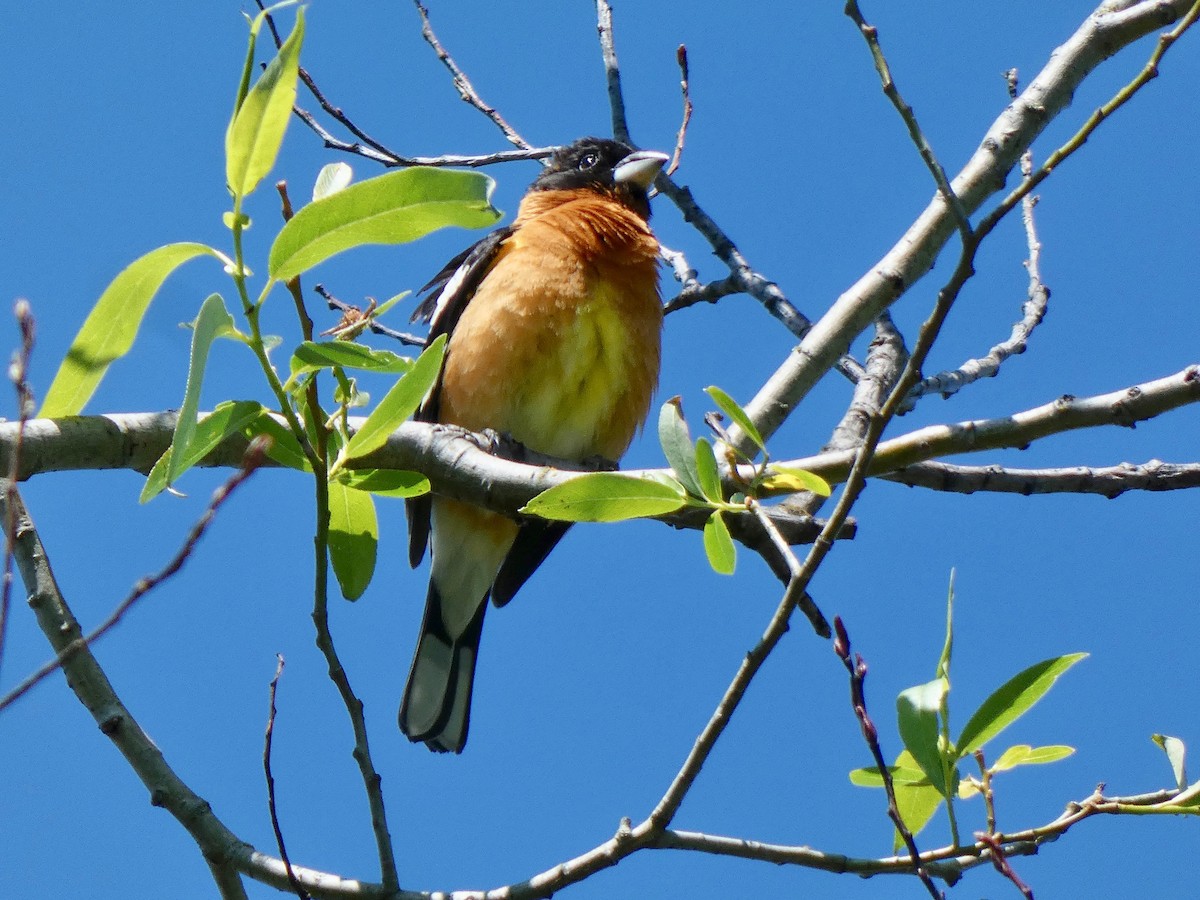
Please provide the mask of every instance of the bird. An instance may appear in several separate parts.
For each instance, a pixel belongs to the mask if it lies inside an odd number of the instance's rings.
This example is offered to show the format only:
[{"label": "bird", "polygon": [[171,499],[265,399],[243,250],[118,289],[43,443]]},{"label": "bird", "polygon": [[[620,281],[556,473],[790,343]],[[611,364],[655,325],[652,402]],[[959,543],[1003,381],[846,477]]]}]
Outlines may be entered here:
[{"label": "bird", "polygon": [[[649,188],[668,156],[609,139],[586,137],[558,149],[524,195],[513,223],[496,230],[450,261],[419,293],[429,292],[412,317],[430,324],[429,341],[448,334],[442,370],[415,419],[504,434],[535,452],[568,461],[619,460],[645,421],[659,376],[663,314],[658,272],[659,244],[650,228]],[[408,501],[410,563],[415,569],[431,546],[431,574],[420,632],[399,712],[400,731],[437,752],[461,753],[467,740],[475,670],[488,598],[497,608],[507,604],[565,534],[568,524],[525,518],[519,520],[448,498],[428,495]]]}]

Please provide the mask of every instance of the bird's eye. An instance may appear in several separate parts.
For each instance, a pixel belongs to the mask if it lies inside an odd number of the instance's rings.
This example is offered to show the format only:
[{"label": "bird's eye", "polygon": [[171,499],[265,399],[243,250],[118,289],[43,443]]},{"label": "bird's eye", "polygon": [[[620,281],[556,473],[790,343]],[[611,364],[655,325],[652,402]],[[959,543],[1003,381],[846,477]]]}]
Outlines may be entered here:
[{"label": "bird's eye", "polygon": [[598,155],[594,153],[587,153],[580,158],[578,165],[579,170],[584,171],[591,169],[598,163]]}]

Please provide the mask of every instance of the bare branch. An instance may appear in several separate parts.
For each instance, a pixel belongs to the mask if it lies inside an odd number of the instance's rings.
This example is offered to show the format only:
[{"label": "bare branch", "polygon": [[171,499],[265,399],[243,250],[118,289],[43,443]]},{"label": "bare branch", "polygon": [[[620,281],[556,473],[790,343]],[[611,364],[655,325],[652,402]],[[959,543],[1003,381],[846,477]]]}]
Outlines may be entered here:
[{"label": "bare branch", "polygon": [[612,9],[608,0],[596,0],[596,6],[598,23],[597,28],[605,71],[608,96],[612,120],[613,136],[618,140],[628,144],[632,144],[626,116],[612,21]]},{"label": "bare branch", "polygon": [[422,36],[434,51],[451,74],[454,85],[461,99],[469,104],[489,118],[501,131],[509,143],[522,150],[531,150],[532,146],[508,124],[495,108],[484,102],[468,78],[448,52],[443,47],[432,28],[426,7],[418,0],[414,0],[422,25]]},{"label": "bare branch", "polygon": [[263,766],[268,795],[268,809],[280,856],[284,864],[292,890],[300,900],[311,900],[297,879],[287,852],[277,811],[275,785],[271,764],[276,706],[277,687],[283,672],[285,663],[283,655],[277,654],[277,668],[269,686],[269,712],[264,739]]},{"label": "bare branch", "polygon": [[[1034,211],[1038,198],[1030,193],[1022,198],[1022,217],[1029,255],[1025,263],[1029,280],[1027,298],[1022,308],[1022,319],[1013,325],[1009,338],[993,347],[983,358],[968,361],[957,369],[924,378],[915,388],[906,402],[906,409],[912,407],[918,397],[932,392],[948,397],[967,385],[985,377],[995,376],[1003,362],[1012,356],[1025,352],[1029,336],[1041,322],[1046,314],[1050,292],[1042,281],[1040,272],[1041,244],[1037,234]],[[1027,179],[1031,176],[1033,156],[1029,149],[1022,154],[1019,164],[1023,177]],[[1010,95],[1015,101],[1017,94],[1017,71],[1013,69],[1005,73]]]},{"label": "bare branch", "polygon": [[[976,152],[950,184],[968,216],[1001,186],[1021,154],[1070,101],[1078,85],[1107,58],[1164,24],[1184,16],[1195,5],[1189,0],[1108,0],[1053,54],[1041,72],[991,126]],[[798,351],[790,355],[745,408],[765,436],[773,434],[820,378],[848,348],[852,340],[889,305],[929,271],[957,224],[940,193],[890,251],[836,301],[828,313],[806,334]],[[1004,212],[1020,200],[1023,193],[1003,201]],[[990,231],[986,218],[976,230],[981,237]]]},{"label": "bare branch", "polygon": [[1179,490],[1200,487],[1200,463],[1173,464],[1152,460],[1139,465],[1127,463],[1099,468],[1079,466],[1059,468],[1023,469],[1000,466],[960,466],[935,462],[918,463],[881,475],[884,479],[907,485],[948,492],[969,494],[979,492],[1013,493],[1025,495],[1060,493],[1095,494],[1111,499],[1133,490],[1155,492]]},{"label": "bare branch", "polygon": [[[36,326],[28,301],[21,299],[14,306],[14,312],[21,335],[21,347],[14,355],[9,370],[9,375],[15,387],[18,413],[18,420],[14,442],[8,468],[8,475],[4,488],[15,496],[16,486],[16,474],[19,470],[26,424],[35,413],[35,408],[32,390],[28,382],[28,371],[35,339]],[[6,506],[7,514],[4,520],[5,536],[2,584],[0,588],[0,665],[3,661],[10,609],[13,577],[12,565],[16,523],[13,513],[14,507],[11,495]]]},{"label": "bare branch", "polygon": [[[562,466],[579,465],[533,453],[515,444],[498,447],[514,458],[494,456],[479,447],[494,443],[456,427],[410,422],[404,423],[380,450],[352,463],[351,467],[415,470],[425,473],[441,494],[512,515],[540,492],[577,474]],[[42,472],[123,469],[147,472],[171,443],[176,416],[173,412],[30,420],[18,476],[23,480]],[[789,543],[809,543],[818,535],[822,522],[770,506],[768,514]],[[202,467],[235,466],[245,452],[246,440],[236,434],[224,441],[197,465]],[[669,525],[702,530],[706,515],[702,509],[685,509],[661,518]],[[0,467],[10,461],[16,433],[16,423],[0,423]],[[742,535],[741,520],[751,515],[730,516],[730,531],[736,537]],[[851,539],[855,530],[852,521],[838,532],[838,539]],[[348,423],[351,434],[362,426],[363,417],[349,417]],[[279,465],[268,458],[263,466]]]},{"label": "bare branch", "polygon": [[681,77],[680,85],[683,103],[682,120],[677,135],[675,147],[671,161],[665,171],[666,176],[670,176],[678,169],[685,142],[687,130],[693,111],[693,106],[690,95],[689,82],[689,70],[687,48],[681,43],[677,49],[676,59],[680,69]]},{"label": "bare branch", "polygon": [[892,775],[878,739],[878,731],[868,713],[865,694],[865,679],[869,669],[860,653],[851,658],[851,645],[848,633],[840,617],[835,617],[834,623],[836,635],[833,645],[834,651],[850,676],[851,705],[860,726],[860,730],[881,776],[887,800],[887,814],[909,852],[909,858],[913,865],[914,872],[934,900],[942,900],[943,896],[922,864],[920,854],[913,835],[905,823],[899,810]]},{"label": "bare branch", "polygon": [[[87,635],[74,639],[62,647],[55,658],[40,668],[0,699],[0,713],[6,708],[59,668],[64,667],[73,656],[83,651],[114,627],[136,603],[159,585],[177,573],[190,557],[215,518],[217,512],[229,497],[261,464],[265,456],[267,444],[263,437],[251,442],[244,457],[241,469],[215,491],[205,512],[191,528],[185,542],[162,570],[139,580],[132,591],[99,626]],[[10,520],[19,506],[15,503],[9,502]],[[10,541],[17,540],[17,528],[10,530]],[[11,499],[16,496],[15,488],[6,484]]]},{"label": "bare branch", "polygon": [[[1173,409],[1200,401],[1200,366],[1192,365],[1176,374],[1109,393],[1081,399],[1068,395],[1033,409],[998,418],[929,426],[881,443],[871,468],[871,474],[882,475],[947,455],[1003,448],[1022,448],[1043,437],[1071,430],[1106,425],[1129,427]],[[833,482],[840,481],[851,464],[853,452],[837,451],[789,461],[783,464],[812,471]]]},{"label": "bare branch", "polygon": [[856,0],[847,0],[844,11],[857,25],[869,48],[885,94],[899,113],[907,128],[911,139],[934,179],[942,197],[950,207],[956,225],[964,242],[970,239],[972,230],[965,210],[950,184],[945,172],[916,118],[914,110],[902,97],[896,85],[879,41],[877,29],[865,21]]}]

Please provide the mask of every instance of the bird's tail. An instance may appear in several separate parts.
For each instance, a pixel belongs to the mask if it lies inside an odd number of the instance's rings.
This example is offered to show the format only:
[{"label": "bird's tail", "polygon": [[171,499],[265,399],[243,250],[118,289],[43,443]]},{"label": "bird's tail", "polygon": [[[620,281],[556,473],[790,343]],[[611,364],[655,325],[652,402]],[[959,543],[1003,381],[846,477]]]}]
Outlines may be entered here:
[{"label": "bird's tail", "polygon": [[421,630],[399,713],[399,724],[403,733],[412,741],[424,741],[430,749],[441,752],[461,753],[467,738],[474,676],[484,616],[488,605],[485,597],[467,626],[457,637],[452,637],[445,627],[441,599],[435,581],[431,578]]}]

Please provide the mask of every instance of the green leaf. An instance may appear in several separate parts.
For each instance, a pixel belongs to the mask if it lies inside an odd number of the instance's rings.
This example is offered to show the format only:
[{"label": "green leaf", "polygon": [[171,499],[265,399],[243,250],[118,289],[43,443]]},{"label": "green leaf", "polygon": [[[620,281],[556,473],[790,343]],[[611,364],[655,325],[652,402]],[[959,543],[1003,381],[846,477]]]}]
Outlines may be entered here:
[{"label": "green leaf", "polygon": [[412,292],[406,290],[390,298],[375,308],[373,315],[377,318],[381,316],[401,301],[409,296]]},{"label": "green leaf", "polygon": [[415,167],[388,173],[356,184],[300,209],[278,234],[269,254],[269,271],[272,278],[286,281],[338,253],[362,244],[397,244],[412,241],[434,230],[451,225],[475,229],[493,224],[501,215],[489,203],[494,181],[481,173]]},{"label": "green leaf", "polygon": [[391,388],[356,433],[352,436],[333,467],[334,472],[347,461],[365,455],[382,446],[399,425],[410,417],[420,405],[424,397],[435,384],[440,372],[447,339],[447,335],[440,335],[419,357],[408,372]]},{"label": "green leaf", "polygon": [[1075,751],[1073,747],[1062,745],[1051,745],[1034,748],[1027,744],[1013,745],[1005,750],[997,760],[989,768],[993,773],[1012,769],[1018,766],[1025,765],[1045,764],[1057,761],[1072,755]]},{"label": "green leaf", "polygon": [[[918,782],[896,783],[895,791],[898,810],[906,826],[913,835],[918,834],[928,823],[942,803],[944,798],[933,784]],[[898,755],[895,766],[903,771],[917,768],[917,763],[908,751],[903,751]],[[898,831],[893,832],[893,850],[900,851],[904,845]]]},{"label": "green leaf", "polygon": [[1188,785],[1186,770],[1186,748],[1184,742],[1177,738],[1161,734],[1154,734],[1151,739],[1167,754],[1178,789],[1183,791]]},{"label": "green leaf", "polygon": [[343,162],[334,162],[326,165],[321,169],[315,182],[312,194],[312,200],[317,201],[329,196],[347,187],[351,183],[353,175],[352,167]]},{"label": "green leaf", "polygon": [[766,455],[766,449],[765,442],[760,432],[740,405],[735,402],[731,397],[717,386],[710,386],[704,389],[723,413],[736,424],[755,445]]},{"label": "green leaf", "polygon": [[251,193],[274,165],[294,106],[300,50],[304,34],[304,7],[299,7],[293,30],[253,87],[246,94],[227,130],[225,144],[227,186],[237,199]]},{"label": "green leaf", "polygon": [[655,516],[674,511],[685,505],[687,492],[677,481],[671,486],[658,479],[644,478],[612,472],[587,473],[550,488],[533,498],[520,511],[524,513],[561,521],[613,522],[632,518]]},{"label": "green leaf", "polygon": [[79,414],[98,386],[110,363],[128,353],[148,306],[166,278],[183,263],[202,255],[209,255],[229,263],[223,255],[206,245],[195,243],[178,243],[160,247],[137,260],[120,273],[102,294],[76,336],[45,397],[39,417],[61,417]]},{"label": "green leaf", "polygon": [[329,539],[329,550],[332,566],[343,595],[347,600],[356,600],[363,594],[370,582],[375,568],[378,539],[378,527],[373,501],[370,494],[346,486],[335,480],[329,483],[330,524]]},{"label": "green leaf", "polygon": [[[931,784],[897,784],[894,789],[898,811],[910,833],[915,836],[927,825],[944,801],[944,796]],[[901,852],[905,845],[897,830],[893,837],[893,851]]]},{"label": "green leaf", "polygon": [[305,341],[298,346],[292,356],[290,381],[294,381],[299,377],[311,371],[336,367],[359,369],[388,374],[404,374],[410,371],[414,364],[414,360],[386,350],[379,350],[348,341],[315,342]]},{"label": "green leaf", "polygon": [[939,727],[938,714],[948,690],[948,683],[945,679],[940,678],[905,690],[897,697],[898,723],[900,735],[906,748],[933,785],[944,797],[948,792],[943,765],[942,754],[938,747]]},{"label": "green leaf", "polygon": [[383,496],[399,498],[410,498],[428,493],[431,488],[429,480],[421,473],[401,470],[343,470],[338,476],[338,480],[350,488]]},{"label": "green leaf", "polygon": [[245,427],[244,434],[251,439],[261,434],[271,438],[271,445],[267,452],[268,457],[281,465],[294,469],[311,473],[312,469],[297,438],[289,429],[272,415],[264,411],[257,419]]},{"label": "green leaf", "polygon": [[[893,784],[929,785],[929,780],[917,766],[908,767],[894,765],[887,768],[893,778]],[[852,770],[849,774],[850,782],[855,786],[883,788],[884,784],[883,778],[878,767],[874,766]]]},{"label": "green leaf", "polygon": [[713,570],[719,574],[730,575],[734,573],[736,562],[736,549],[727,526],[722,517],[721,511],[717,510],[708,518],[703,531],[703,543],[708,560]]},{"label": "green leaf", "polygon": [[682,411],[681,397],[677,396],[665,402],[661,407],[658,425],[659,440],[667,460],[678,479],[692,496],[699,498],[704,497],[698,478],[695,450]]},{"label": "green leaf", "polygon": [[[193,432],[188,448],[181,461],[175,477],[193,466],[206,456],[228,437],[243,430],[263,413],[263,407],[256,401],[232,401],[219,404],[211,413],[200,421]],[[174,455],[174,448],[170,446],[150,471],[138,501],[144,503],[158,495],[168,484],[167,474]]]},{"label": "green leaf", "polygon": [[828,497],[831,493],[831,486],[821,477],[811,472],[798,468],[775,465],[771,465],[766,476],[761,483],[762,487],[767,490],[796,492],[807,491],[822,497]]},{"label": "green leaf", "polygon": [[1075,653],[1042,661],[1019,673],[990,695],[970,718],[964,727],[956,746],[960,759],[980,748],[1028,710],[1050,689],[1060,676],[1075,664],[1086,657],[1087,653]]},{"label": "green leaf", "polygon": [[720,503],[724,501],[717,461],[711,444],[705,437],[701,437],[696,440],[695,447],[695,458],[698,478],[702,492],[701,496],[715,503]]},{"label": "green leaf", "polygon": [[213,342],[221,333],[234,327],[232,316],[228,312],[220,295],[213,293],[205,300],[193,325],[190,360],[184,399],[179,410],[171,446],[173,451],[166,473],[167,484],[172,484],[187,467],[185,463],[190,453],[193,436],[196,430],[201,389],[209,352]]}]

